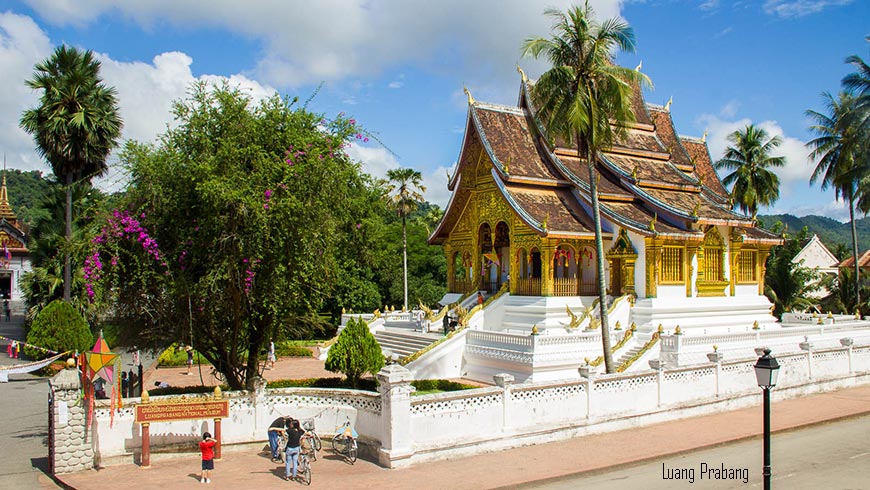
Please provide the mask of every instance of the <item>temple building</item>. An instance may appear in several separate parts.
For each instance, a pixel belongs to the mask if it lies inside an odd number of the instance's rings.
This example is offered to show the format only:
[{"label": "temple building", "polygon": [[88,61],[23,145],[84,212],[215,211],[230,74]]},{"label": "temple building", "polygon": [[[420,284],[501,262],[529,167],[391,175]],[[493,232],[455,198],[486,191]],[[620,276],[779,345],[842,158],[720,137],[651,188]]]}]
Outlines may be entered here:
[{"label": "temple building", "polygon": [[19,283],[23,273],[31,271],[31,263],[27,245],[27,237],[9,202],[6,181],[6,176],[4,171],[0,188],[0,298],[8,299],[16,303],[23,299]]},{"label": "temple building", "polygon": [[[678,135],[669,108],[646,103],[639,88],[634,89],[633,110],[636,120],[617,144],[604,150],[596,164],[606,265],[605,284],[611,297],[627,295],[637,299],[633,316],[638,325],[672,317],[677,319],[693,308],[702,311],[716,310],[726,317],[738,310],[750,317],[772,322],[769,301],[764,296],[764,263],[771,247],[782,243],[781,238],[757,227],[752,219],[734,211],[730,197],[715,171],[705,139]],[[450,293],[465,293],[477,289],[492,293],[505,286],[512,296],[552,298],[598,296],[597,266],[588,169],[575,148],[549,143],[530,96],[534,86],[521,71],[521,83],[516,107],[477,102],[468,91],[468,114],[463,143],[455,171],[448,184],[452,194],[443,219],[428,241],[443,246],[447,258]]]}]

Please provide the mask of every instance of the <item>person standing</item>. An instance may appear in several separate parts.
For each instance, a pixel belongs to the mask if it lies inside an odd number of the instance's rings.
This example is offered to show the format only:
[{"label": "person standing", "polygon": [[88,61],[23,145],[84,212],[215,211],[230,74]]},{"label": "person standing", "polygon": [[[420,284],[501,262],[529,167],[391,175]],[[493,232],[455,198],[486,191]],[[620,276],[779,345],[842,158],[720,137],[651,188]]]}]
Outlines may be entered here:
[{"label": "person standing", "polygon": [[269,350],[267,359],[268,365],[268,369],[273,369],[276,361],[275,345],[273,341],[270,341]]},{"label": "person standing", "polygon": [[21,346],[20,342],[16,341],[14,341],[13,352],[13,356],[15,359],[19,359],[20,357]]},{"label": "person standing", "polygon": [[199,444],[202,457],[202,462],[201,466],[202,470],[200,483],[211,483],[210,474],[213,469],[214,471],[214,447],[217,441],[213,438],[209,432],[205,432],[203,435],[203,439]]},{"label": "person standing", "polygon": [[10,304],[8,299],[4,299],[4,309],[6,322],[10,322],[11,320],[11,311]]},{"label": "person standing", "polygon": [[193,355],[193,351],[192,347],[188,345],[185,349],[187,353],[187,370],[186,375],[190,375],[191,373],[191,369],[193,365],[194,356]]},{"label": "person standing", "polygon": [[291,428],[293,419],[288,416],[283,416],[274,420],[268,428],[268,435],[271,452],[272,460],[274,462],[280,461],[279,451],[279,438],[287,429]]},{"label": "person standing", "polygon": [[478,290],[477,297],[477,304],[482,306],[484,303],[484,298],[481,292],[479,291]]},{"label": "person standing", "polygon": [[304,432],[301,428],[298,420],[293,420],[291,426],[287,431],[287,445],[285,451],[285,480],[295,479],[297,475],[298,462],[298,458],[301,448],[301,438]]}]

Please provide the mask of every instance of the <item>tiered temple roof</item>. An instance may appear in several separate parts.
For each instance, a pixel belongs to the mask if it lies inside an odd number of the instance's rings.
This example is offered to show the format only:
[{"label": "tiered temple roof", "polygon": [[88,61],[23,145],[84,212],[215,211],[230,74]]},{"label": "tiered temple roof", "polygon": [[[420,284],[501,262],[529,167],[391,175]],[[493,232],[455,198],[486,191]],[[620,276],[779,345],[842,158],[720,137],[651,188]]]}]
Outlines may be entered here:
[{"label": "tiered temple roof", "polygon": [[[636,87],[632,104],[636,119],[619,142],[601,153],[596,165],[601,213],[607,220],[644,236],[698,240],[703,239],[703,225],[726,225],[740,229],[746,242],[777,244],[782,241],[779,237],[757,228],[750,218],[731,210],[729,195],[714,169],[705,140],[679,136],[674,127],[669,108],[645,103],[640,89]],[[591,236],[593,232],[588,168],[575,149],[558,141],[552,147],[547,141],[541,121],[537,117],[530,95],[534,85],[523,77],[517,107],[476,102],[469,94],[469,109],[463,147],[455,174],[448,184],[453,193],[444,218],[430,238],[430,244],[443,243],[458,220],[472,191],[462,186],[462,174],[474,170],[479,176],[481,163],[488,163],[492,179],[515,213],[540,236]],[[605,238],[617,231],[604,229]]]}]

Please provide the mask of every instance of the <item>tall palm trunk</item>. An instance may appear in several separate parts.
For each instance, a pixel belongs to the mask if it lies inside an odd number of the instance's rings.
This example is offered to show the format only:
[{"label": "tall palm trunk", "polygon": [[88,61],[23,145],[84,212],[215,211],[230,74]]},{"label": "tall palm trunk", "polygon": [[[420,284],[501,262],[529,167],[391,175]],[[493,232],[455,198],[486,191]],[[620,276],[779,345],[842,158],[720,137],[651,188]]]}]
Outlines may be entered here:
[{"label": "tall palm trunk", "polygon": [[65,221],[65,248],[64,273],[63,301],[71,302],[71,266],[70,245],[72,237],[72,174],[68,173],[66,176],[66,198]]},{"label": "tall palm trunk", "polygon": [[404,287],[404,306],[403,311],[407,311],[408,303],[408,277],[407,254],[407,246],[406,223],[406,217],[402,215],[403,243],[403,265]]},{"label": "tall palm trunk", "polygon": [[860,286],[861,282],[860,277],[860,271],[858,251],[858,245],[856,227],[854,216],[854,193],[850,191],[848,196],[849,202],[849,209],[852,238],[852,245],[854,261],[855,275],[855,309],[859,308],[861,303],[860,298]]},{"label": "tall palm trunk", "polygon": [[[590,182],[590,191],[592,202],[598,274],[599,304],[603,353],[606,374],[615,372],[612,359],[607,311],[603,242],[597,184],[596,173],[594,164],[595,160],[595,152],[587,151],[587,164]],[[578,157],[582,152],[578,151]]]}]

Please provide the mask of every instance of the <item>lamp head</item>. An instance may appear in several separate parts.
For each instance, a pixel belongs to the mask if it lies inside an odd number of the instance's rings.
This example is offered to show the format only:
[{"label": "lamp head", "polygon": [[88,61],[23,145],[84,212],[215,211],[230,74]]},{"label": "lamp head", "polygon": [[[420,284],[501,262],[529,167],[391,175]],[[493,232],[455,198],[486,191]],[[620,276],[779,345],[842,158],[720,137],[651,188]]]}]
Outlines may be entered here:
[{"label": "lamp head", "polygon": [[758,385],[764,389],[769,389],[775,386],[778,378],[778,372],[780,367],[776,359],[770,355],[771,351],[770,349],[765,348],[762,355],[758,360],[754,367]]}]

